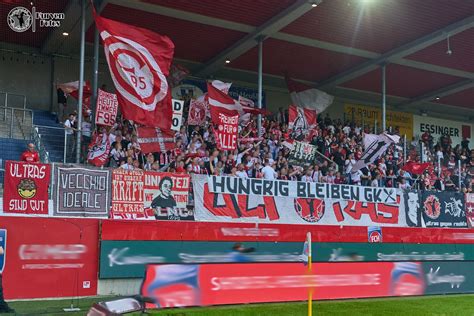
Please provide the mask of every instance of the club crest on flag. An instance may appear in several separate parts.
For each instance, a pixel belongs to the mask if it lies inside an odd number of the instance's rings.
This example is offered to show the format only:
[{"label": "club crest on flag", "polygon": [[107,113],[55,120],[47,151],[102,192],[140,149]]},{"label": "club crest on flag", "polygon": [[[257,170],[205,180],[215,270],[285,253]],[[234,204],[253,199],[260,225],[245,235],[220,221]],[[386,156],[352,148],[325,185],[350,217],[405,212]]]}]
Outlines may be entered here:
[{"label": "club crest on flag", "polygon": [[106,31],[102,31],[100,34],[105,44],[106,57],[111,71],[112,78],[116,87],[127,100],[132,103],[147,111],[154,111],[157,103],[164,99],[168,91],[168,84],[165,76],[162,70],[149,51],[142,45],[130,39],[122,37],[115,37]]}]

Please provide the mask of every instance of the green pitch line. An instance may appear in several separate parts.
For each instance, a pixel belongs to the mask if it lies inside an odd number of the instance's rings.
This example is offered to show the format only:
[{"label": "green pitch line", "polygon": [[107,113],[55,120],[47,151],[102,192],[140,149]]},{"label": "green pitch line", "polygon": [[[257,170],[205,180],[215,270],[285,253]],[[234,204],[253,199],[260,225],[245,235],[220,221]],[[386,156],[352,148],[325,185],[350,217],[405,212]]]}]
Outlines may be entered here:
[{"label": "green pitch line", "polygon": [[[402,315],[411,316],[474,316],[474,295],[451,295],[447,296],[411,297],[401,298],[371,299],[336,301],[314,301],[313,315],[318,316],[323,315],[332,316],[336,315],[365,316],[398,316]],[[278,303],[276,304],[256,304],[201,308],[191,308],[173,309],[158,311],[149,311],[149,315],[176,316],[197,316],[204,315],[208,316],[259,315],[280,316],[306,315],[308,306],[304,303]],[[77,313],[62,313],[62,308],[69,307],[71,300],[12,302],[10,306],[16,310],[18,315],[61,315],[74,316],[85,315],[90,305],[100,299],[93,298],[74,300],[74,305],[80,307],[81,311]]]}]

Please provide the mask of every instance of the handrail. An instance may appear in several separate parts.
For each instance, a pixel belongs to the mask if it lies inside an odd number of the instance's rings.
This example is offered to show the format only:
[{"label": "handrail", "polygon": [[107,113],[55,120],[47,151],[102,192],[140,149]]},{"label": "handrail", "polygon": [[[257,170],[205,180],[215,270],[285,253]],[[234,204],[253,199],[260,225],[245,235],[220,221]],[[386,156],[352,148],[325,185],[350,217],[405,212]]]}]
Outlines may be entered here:
[{"label": "handrail", "polygon": [[[5,100],[4,107],[9,108],[8,105],[8,96],[18,96],[23,98],[23,109],[26,109],[26,105],[27,101],[26,95],[13,93],[6,92],[0,91],[0,94],[5,94]],[[26,112],[23,112],[23,120],[24,122]],[[5,110],[5,117],[6,115],[6,108]]]},{"label": "handrail", "polygon": [[41,160],[45,162],[45,163],[49,163],[49,152],[46,150],[41,142],[41,136],[37,127],[33,127],[33,139],[37,147],[40,154]]},{"label": "handrail", "polygon": [[[10,111],[11,115],[9,125],[10,123],[9,137],[12,138],[13,136],[13,128],[14,124],[20,123],[20,120],[15,114],[15,111],[22,111],[23,113],[23,118],[21,122],[24,122],[26,114],[27,111],[31,116],[32,124],[34,119],[34,114],[33,110],[29,109],[18,108],[14,107],[10,107],[0,106],[0,109],[4,108],[4,121],[8,120],[7,119],[7,111]],[[31,135],[31,130],[26,136],[23,132],[23,137],[30,137]]]},{"label": "handrail", "polygon": [[52,129],[56,129],[63,130],[67,128],[63,127],[59,127],[51,126],[41,125],[33,124],[34,127],[45,128]]}]

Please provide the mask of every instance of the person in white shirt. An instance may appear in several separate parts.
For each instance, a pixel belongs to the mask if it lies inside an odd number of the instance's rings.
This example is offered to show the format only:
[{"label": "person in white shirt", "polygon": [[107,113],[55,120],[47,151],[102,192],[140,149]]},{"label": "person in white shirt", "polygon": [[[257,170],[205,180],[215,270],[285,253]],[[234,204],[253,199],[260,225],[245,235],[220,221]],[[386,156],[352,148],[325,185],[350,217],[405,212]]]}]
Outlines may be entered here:
[{"label": "person in white shirt", "polygon": [[263,175],[263,178],[267,180],[275,180],[277,176],[277,174],[276,172],[270,165],[269,159],[265,159],[265,167],[263,167],[261,171]]},{"label": "person in white shirt", "polygon": [[361,177],[363,174],[361,170],[359,170],[351,174],[351,178],[353,186],[354,185],[361,185]]},{"label": "person in white shirt", "polygon": [[405,178],[402,178],[399,184],[399,188],[402,189],[409,189],[410,187],[410,186],[407,182]]},{"label": "person in white shirt", "polygon": [[248,178],[248,175],[243,164],[242,163],[238,165],[236,175],[241,178]]},{"label": "person in white shirt", "polygon": [[120,166],[120,168],[127,170],[132,170],[136,169],[134,167],[134,162],[132,157],[128,157],[126,163]]},{"label": "person in white shirt", "polygon": [[314,182],[313,179],[312,175],[312,171],[311,170],[307,170],[305,174],[301,177],[301,181],[304,182]]},{"label": "person in white shirt", "polygon": [[352,170],[352,169],[356,162],[354,158],[354,154],[351,153],[345,161],[345,172],[346,174],[350,174]]},{"label": "person in white shirt", "polygon": [[374,187],[379,187],[379,182],[381,178],[381,177],[380,173],[377,173],[375,178],[371,181],[371,185],[369,186]]},{"label": "person in white shirt", "polygon": [[66,150],[66,155],[68,163],[69,162],[73,162],[75,145],[74,132],[78,130],[73,127],[76,119],[76,117],[74,113],[70,113],[72,114],[69,114],[69,118],[64,122],[64,126],[66,135],[66,142],[64,150]]},{"label": "person in white shirt", "polygon": [[314,169],[312,172],[312,182],[321,182],[321,175],[322,175],[318,165],[316,165],[315,164]]},{"label": "person in white shirt", "polygon": [[351,129],[351,128],[350,126],[346,126],[342,129],[345,135],[348,135],[350,133]]},{"label": "person in white shirt", "polygon": [[90,116],[86,116],[85,118],[84,116],[84,120],[82,123],[81,132],[82,138],[81,147],[83,159],[83,161],[87,161],[87,158],[88,148],[91,141],[91,135],[92,129],[91,118]]}]

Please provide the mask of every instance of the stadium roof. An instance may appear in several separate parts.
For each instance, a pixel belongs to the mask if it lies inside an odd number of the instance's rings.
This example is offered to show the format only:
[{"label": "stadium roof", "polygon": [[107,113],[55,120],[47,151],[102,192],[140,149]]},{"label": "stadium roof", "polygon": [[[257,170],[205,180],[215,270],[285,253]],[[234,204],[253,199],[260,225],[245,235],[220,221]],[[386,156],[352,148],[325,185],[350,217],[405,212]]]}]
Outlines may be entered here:
[{"label": "stadium roof", "polygon": [[[396,108],[412,112],[423,110],[441,113],[457,113],[466,118],[474,115],[474,1],[458,0],[236,0],[202,0],[198,1],[178,0],[102,0],[98,6],[104,17],[147,28],[169,36],[176,45],[175,57],[196,75],[203,77],[213,76],[249,82],[256,82],[257,60],[257,38],[264,38],[263,53],[264,85],[284,89],[285,85],[283,77],[286,72],[292,77],[348,100],[356,100],[366,103],[379,103],[381,88],[381,65],[386,64],[388,104]],[[44,53],[71,54],[77,53],[77,45],[63,45],[64,40],[79,45],[79,1],[58,0],[54,1],[41,0],[34,3],[44,11],[65,12],[67,18],[61,30],[43,29],[35,34],[10,38],[0,37],[0,41],[36,47]],[[3,13],[25,1],[11,0],[0,0]],[[93,24],[90,13],[86,21],[88,27],[87,42],[93,42]],[[68,39],[60,35],[65,28],[71,34]],[[228,65],[226,59],[232,60]]]}]

